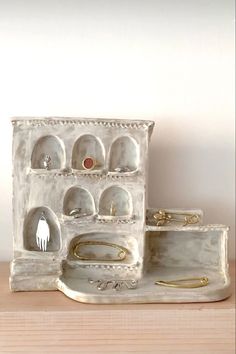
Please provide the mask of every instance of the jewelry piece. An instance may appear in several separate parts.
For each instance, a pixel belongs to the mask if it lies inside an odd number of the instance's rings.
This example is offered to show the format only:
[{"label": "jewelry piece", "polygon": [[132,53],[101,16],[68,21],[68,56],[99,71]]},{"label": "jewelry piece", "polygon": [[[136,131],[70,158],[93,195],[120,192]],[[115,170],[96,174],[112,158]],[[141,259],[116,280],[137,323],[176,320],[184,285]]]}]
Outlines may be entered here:
[{"label": "jewelry piece", "polygon": [[74,209],[69,212],[69,216],[74,216],[74,218],[80,218],[86,216],[93,215],[91,214],[85,213],[81,213],[81,208],[76,208]]},{"label": "jewelry piece", "polygon": [[[175,212],[177,213],[171,212],[173,213],[167,213],[165,210],[161,209],[160,208],[153,216],[157,221],[157,226],[162,226],[166,224],[168,224],[172,222],[178,222],[183,223],[183,227],[184,226],[191,224],[195,224],[199,222],[199,215],[195,214],[179,213]],[[179,215],[184,216],[184,219],[183,220],[175,218],[173,218],[173,215]]]},{"label": "jewelry piece", "polygon": [[82,164],[83,168],[86,170],[90,170],[94,169],[94,168],[97,164],[96,160],[94,158],[90,157],[87,157],[83,159]]},{"label": "jewelry piece", "polygon": [[207,286],[209,283],[209,279],[206,277],[195,277],[191,278],[181,279],[176,280],[166,281],[162,280],[158,281],[155,282],[156,285],[160,285],[168,287],[179,288],[197,288]]},{"label": "jewelry piece", "polygon": [[36,242],[39,249],[45,252],[47,249],[47,243],[49,242],[50,238],[50,229],[46,219],[44,213],[42,213],[40,219],[39,218],[36,234]]},{"label": "jewelry piece", "polygon": [[115,216],[116,212],[116,209],[114,205],[114,204],[113,200],[111,203],[110,212],[110,216]]},{"label": "jewelry piece", "polygon": [[[79,259],[81,260],[98,261],[120,261],[124,260],[129,252],[125,247],[112,243],[111,243],[104,241],[83,241],[78,243],[74,246],[72,251],[74,256]],[[105,246],[114,248],[118,250],[119,251],[117,255],[117,257],[111,258],[100,258],[84,256],[79,253],[80,248],[84,246]]]},{"label": "jewelry piece", "polygon": [[85,214],[81,214],[81,208],[76,208],[74,209],[69,212],[69,216],[74,216],[74,218],[78,218],[86,215],[88,214],[83,213]]},{"label": "jewelry piece", "polygon": [[132,289],[136,289],[138,284],[138,281],[136,280],[113,280],[115,279],[107,280],[92,280],[90,279],[88,280],[90,284],[97,284],[97,289],[101,291],[112,289],[118,291],[122,290],[122,288]]},{"label": "jewelry piece", "polygon": [[80,215],[81,211],[81,208],[76,208],[74,209],[69,212],[69,216],[74,216],[74,218],[78,218],[81,214]]},{"label": "jewelry piece", "polygon": [[118,167],[113,170],[116,172],[122,173],[129,172],[131,171],[129,167],[124,166],[122,167]]},{"label": "jewelry piece", "polygon": [[43,159],[43,167],[47,170],[49,170],[51,166],[51,159],[50,155],[48,155],[46,154]]}]

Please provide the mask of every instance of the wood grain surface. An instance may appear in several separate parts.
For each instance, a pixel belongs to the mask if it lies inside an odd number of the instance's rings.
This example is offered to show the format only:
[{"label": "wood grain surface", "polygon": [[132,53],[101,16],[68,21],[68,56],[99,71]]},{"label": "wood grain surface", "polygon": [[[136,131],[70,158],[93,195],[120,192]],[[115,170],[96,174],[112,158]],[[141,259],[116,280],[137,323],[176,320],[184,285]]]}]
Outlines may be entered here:
[{"label": "wood grain surface", "polygon": [[[235,353],[235,294],[225,301],[210,303],[180,304],[151,304],[129,305],[101,305],[81,304],[67,298],[61,292],[39,292],[11,293],[8,286],[9,264],[0,262],[0,353],[110,353],[175,353],[197,354],[218,353]],[[235,280],[235,265],[231,263],[231,280]]]}]

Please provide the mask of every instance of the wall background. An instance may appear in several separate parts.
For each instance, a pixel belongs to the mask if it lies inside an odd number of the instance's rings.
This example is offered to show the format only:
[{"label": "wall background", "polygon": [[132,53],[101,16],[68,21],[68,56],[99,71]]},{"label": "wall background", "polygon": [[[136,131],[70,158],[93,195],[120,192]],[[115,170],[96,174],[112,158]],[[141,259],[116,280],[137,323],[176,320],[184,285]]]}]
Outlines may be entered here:
[{"label": "wall background", "polygon": [[150,148],[149,205],[159,207],[199,207],[205,210],[205,223],[223,223],[231,226],[230,257],[234,257],[234,84],[234,0],[48,0],[0,0],[0,217],[0,260],[9,260],[12,256],[11,197],[11,126],[8,119],[12,116],[64,115],[69,116],[151,119],[157,121]]}]

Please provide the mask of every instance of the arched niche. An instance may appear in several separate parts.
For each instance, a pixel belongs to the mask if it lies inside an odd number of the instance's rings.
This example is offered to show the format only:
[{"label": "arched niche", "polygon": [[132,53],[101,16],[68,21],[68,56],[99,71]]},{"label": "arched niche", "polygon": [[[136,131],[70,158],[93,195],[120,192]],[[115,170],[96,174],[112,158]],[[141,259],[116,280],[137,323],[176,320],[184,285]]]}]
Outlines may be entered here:
[{"label": "arched niche", "polygon": [[[33,169],[62,169],[65,164],[65,151],[63,142],[56,136],[48,135],[49,136],[44,136],[39,139],[34,146],[31,158],[31,166]],[[47,161],[49,155],[49,161],[47,165]],[[48,168],[45,166],[50,166]]]},{"label": "arched niche", "polygon": [[85,216],[86,215],[93,215],[94,213],[94,201],[91,195],[86,189],[78,187],[71,187],[66,193],[64,199],[63,206],[63,210],[64,214],[70,216],[71,211],[76,209],[80,209],[80,214]]},{"label": "arched niche", "polygon": [[135,171],[138,167],[139,159],[139,150],[138,145],[134,139],[128,136],[123,136],[118,138],[113,142],[110,150],[109,167],[110,172],[126,173]]},{"label": "arched niche", "polygon": [[[124,234],[104,232],[90,232],[78,235],[73,238],[68,245],[68,251],[67,258],[70,260],[86,262],[86,261],[93,262],[103,261],[103,258],[107,258],[106,259],[105,263],[110,262],[116,261],[120,262],[131,263],[135,261],[135,256],[138,255],[138,246],[137,241],[134,236]],[[118,246],[125,247],[127,251],[124,259],[117,259],[117,256],[121,249],[113,246],[114,244]],[[86,258],[91,258],[91,260],[87,259],[79,259],[74,253],[75,246],[79,244],[78,243],[82,245],[79,249],[79,253]]]},{"label": "arched niche", "polygon": [[93,166],[93,170],[99,170],[103,168],[104,164],[104,149],[102,143],[95,136],[88,134],[81,136],[75,143],[73,148],[72,157],[72,168],[78,170],[85,170],[83,163],[84,159],[88,158],[92,158],[96,163],[94,167]]},{"label": "arched niche", "polygon": [[39,221],[43,214],[49,227],[50,233],[50,237],[46,247],[46,252],[57,252],[60,248],[61,238],[60,225],[58,221],[57,217],[51,209],[47,207],[38,207],[30,210],[25,220],[24,225],[24,249],[31,251],[36,251],[40,252],[43,250],[38,246],[37,239],[37,235],[36,237],[38,226]]},{"label": "arched niche", "polygon": [[103,191],[99,203],[99,216],[120,217],[131,217],[132,215],[132,202],[130,194],[123,188],[118,186],[112,186]]}]

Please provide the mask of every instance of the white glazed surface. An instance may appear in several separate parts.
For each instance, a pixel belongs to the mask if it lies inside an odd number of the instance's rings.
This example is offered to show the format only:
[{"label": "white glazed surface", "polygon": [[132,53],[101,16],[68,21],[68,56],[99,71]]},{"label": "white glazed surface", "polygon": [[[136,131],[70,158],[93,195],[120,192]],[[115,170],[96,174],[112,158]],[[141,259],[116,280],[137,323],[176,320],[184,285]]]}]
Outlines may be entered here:
[{"label": "white glazed surface", "polygon": [[[79,301],[96,303],[153,302],[171,302],[216,301],[229,296],[229,283],[227,253],[227,228],[218,225],[202,226],[202,212],[198,210],[169,210],[169,212],[186,213],[196,213],[199,217],[199,222],[195,225],[184,226],[177,222],[158,227],[153,221],[153,212],[157,209],[148,209],[146,218],[146,183],[149,139],[153,128],[153,123],[148,121],[93,120],[62,118],[13,119],[14,131],[13,153],[14,169],[13,179],[14,195],[13,199],[14,229],[14,259],[11,266],[10,286],[13,291],[41,290],[60,290],[73,299]],[[131,251],[123,261],[95,262],[74,259],[71,251],[74,241],[81,240],[98,240],[119,244]],[[154,285],[155,280],[173,280],[178,278],[208,276],[210,282],[206,287],[197,289],[172,289]],[[122,289],[119,293],[112,290],[99,291],[94,284],[89,284],[88,279],[138,280],[138,289]],[[37,247],[35,236],[37,225],[37,217],[43,209],[46,213],[50,230],[50,241],[46,252],[42,252]],[[33,167],[41,167],[37,159],[41,159],[41,150],[46,153],[40,143],[45,136],[55,136],[45,141],[54,155],[56,142],[61,141],[59,152],[56,156],[56,168],[60,161],[60,168],[48,170]],[[81,162],[87,148],[83,143],[82,155],[75,156],[80,140],[85,136],[92,153],[100,160],[100,170],[90,171],[80,170]],[[132,159],[130,164],[124,159],[131,171],[119,173],[114,172],[115,164],[123,160],[125,140],[135,142],[128,156]],[[71,218],[68,213],[75,206],[83,208],[88,215],[78,219]],[[116,204],[116,215],[109,215],[111,198]],[[101,148],[95,148],[94,141],[99,141]],[[118,156],[115,155],[114,147],[117,147]],[[82,195],[84,204],[80,200]]]}]

